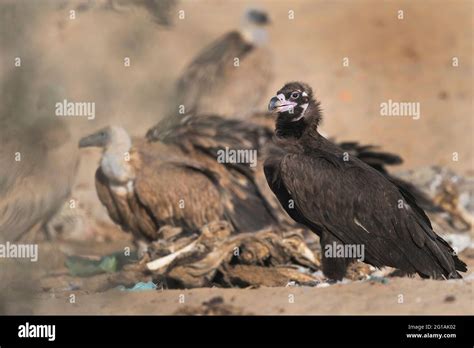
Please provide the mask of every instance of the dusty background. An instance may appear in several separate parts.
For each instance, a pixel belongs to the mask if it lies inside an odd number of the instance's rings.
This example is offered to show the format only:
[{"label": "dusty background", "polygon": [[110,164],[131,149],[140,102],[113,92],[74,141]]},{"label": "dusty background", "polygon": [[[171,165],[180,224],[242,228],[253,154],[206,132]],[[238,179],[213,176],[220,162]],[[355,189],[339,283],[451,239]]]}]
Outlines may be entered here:
[{"label": "dusty background", "polygon": [[[80,136],[108,124],[121,124],[133,134],[141,135],[163,115],[176,78],[193,56],[221,34],[238,26],[242,11],[254,5],[268,10],[272,21],[269,46],[274,56],[276,79],[270,82],[269,97],[288,80],[302,80],[310,84],[321,101],[325,116],[322,131],[341,140],[354,140],[381,145],[384,149],[401,154],[406,161],[400,169],[411,169],[429,165],[447,166],[462,174],[474,174],[473,151],[473,1],[468,1],[282,1],[180,1],[172,13],[172,27],[158,26],[143,9],[125,9],[119,12],[101,10],[99,6],[76,14],[76,19],[69,20],[69,11],[86,1],[16,1],[0,0],[0,81],[5,81],[12,71],[14,57],[22,57],[22,71],[31,89],[17,118],[31,120],[37,116],[29,111],[41,93],[53,89],[63,99],[96,102],[96,119],[67,118],[71,134],[70,144],[76,144]],[[227,290],[205,289],[186,291],[190,300],[185,305],[197,307],[214,296],[223,296],[224,303],[237,306],[235,312],[271,314],[286,313],[336,314],[365,313],[473,313],[473,281],[448,283],[395,278],[388,285],[365,283],[332,286],[328,288],[295,289],[296,304],[288,304],[288,289]],[[151,294],[81,294],[80,301],[73,306],[66,301],[66,294],[35,297],[32,306],[12,302],[10,310],[14,312],[55,313],[174,313],[180,309],[176,298],[181,292],[172,290]],[[94,209],[102,209],[93,192],[93,176],[99,156],[96,151],[84,151],[75,187],[89,187],[90,195],[78,199],[95,204]],[[421,102],[421,119],[380,117],[379,104],[388,100]],[[404,305],[396,304],[396,295],[402,292],[408,296]],[[131,67],[124,68],[123,57],[131,57]],[[178,20],[177,11],[183,9],[186,14],[185,20]],[[342,67],[343,56],[350,59],[350,67]],[[459,57],[459,67],[452,67],[452,57]],[[397,19],[397,10],[404,10],[404,20]],[[459,152],[459,162],[452,161],[452,152]],[[295,20],[288,20],[288,10],[294,10]],[[13,10],[3,11],[11,3],[17,4]],[[472,257],[465,260],[472,266]]]},{"label": "dusty background", "polygon": [[[36,70],[31,83],[41,82],[41,86],[60,86],[63,97],[73,100],[96,102],[96,120],[74,119],[69,121],[75,137],[107,124],[121,124],[133,133],[142,134],[162,116],[176,77],[197,52],[220,35],[239,26],[241,12],[253,5],[266,9],[272,19],[269,44],[274,56],[276,77],[270,84],[269,97],[288,80],[303,80],[312,85],[324,109],[325,120],[322,129],[326,134],[342,139],[354,139],[381,145],[388,150],[400,153],[405,159],[405,169],[426,165],[441,164],[465,172],[473,168],[473,121],[472,90],[473,64],[472,1],[333,1],[180,1],[172,13],[172,27],[164,27],[155,24],[145,10],[138,8],[125,9],[121,12],[96,9],[76,13],[76,19],[69,20],[69,10],[86,1],[19,1],[14,2],[26,5],[26,10],[18,10],[13,16],[5,11],[2,32],[10,37],[8,47],[2,47],[0,74],[7,74],[14,57],[23,57],[27,68]],[[415,101],[421,103],[421,119],[413,120],[408,117],[382,117],[379,113],[380,103],[389,99],[396,101]],[[131,57],[131,68],[123,67],[123,57]],[[185,20],[179,20],[176,12],[181,9],[185,11]],[[350,67],[342,67],[343,56],[350,59]],[[452,57],[459,57],[459,67],[452,67]],[[452,152],[459,152],[459,162],[452,162]],[[397,19],[397,10],[404,10],[404,20]],[[288,19],[289,10],[294,10],[295,19]]]}]

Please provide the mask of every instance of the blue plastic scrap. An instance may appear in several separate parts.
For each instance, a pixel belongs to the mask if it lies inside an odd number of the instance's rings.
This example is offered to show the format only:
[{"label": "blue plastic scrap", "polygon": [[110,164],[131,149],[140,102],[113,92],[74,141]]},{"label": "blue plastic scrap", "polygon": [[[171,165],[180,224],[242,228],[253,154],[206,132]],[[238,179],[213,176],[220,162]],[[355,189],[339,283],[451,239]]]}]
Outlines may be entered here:
[{"label": "blue plastic scrap", "polygon": [[133,292],[142,291],[156,290],[157,289],[157,285],[150,281],[148,282],[139,282],[136,284],[131,288],[126,288],[125,286],[121,285],[117,287],[118,290],[123,291],[129,291]]}]

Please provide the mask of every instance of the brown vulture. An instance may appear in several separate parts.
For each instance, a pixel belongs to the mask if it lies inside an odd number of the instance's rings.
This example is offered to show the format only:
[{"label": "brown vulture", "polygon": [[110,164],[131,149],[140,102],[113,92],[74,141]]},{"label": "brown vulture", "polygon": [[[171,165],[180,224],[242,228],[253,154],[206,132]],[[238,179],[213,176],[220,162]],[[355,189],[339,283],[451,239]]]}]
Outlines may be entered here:
[{"label": "brown vulture", "polygon": [[[183,113],[227,115],[226,117],[244,118],[260,108],[264,104],[269,83],[272,77],[272,56],[266,47],[267,33],[265,28],[269,22],[267,14],[261,10],[251,9],[244,14],[240,30],[232,31],[219,38],[201,51],[187,67],[178,80],[176,88],[176,103],[173,107],[172,115],[178,115]],[[185,108],[180,111],[180,106]],[[245,103],[240,102],[245,99]]]},{"label": "brown vulture", "polygon": [[[114,126],[103,129],[80,140],[79,147],[95,146],[103,148],[103,154],[96,172],[96,188],[100,200],[106,207],[112,219],[125,230],[133,233],[137,240],[151,241],[160,238],[160,228],[165,225],[181,227],[188,232],[196,232],[205,224],[217,221],[228,221],[236,232],[247,232],[260,230],[277,222],[270,207],[265,204],[257,185],[243,172],[236,171],[230,172],[213,158],[194,150],[191,146],[198,145],[198,140],[187,132],[173,133],[180,141],[166,141],[150,142],[140,138],[131,138],[123,128]],[[212,136],[201,141],[212,141]]]},{"label": "brown vulture", "polygon": [[[460,278],[458,271],[467,272],[466,264],[457,257],[448,243],[433,231],[429,219],[411,194],[381,173],[354,156],[346,157],[342,148],[329,141],[318,132],[318,125],[321,119],[319,104],[313,97],[311,88],[304,83],[294,82],[285,85],[269,102],[269,110],[277,113],[275,139],[264,165],[264,171],[269,185],[288,214],[296,221],[306,226],[319,236],[322,249],[323,272],[329,278],[338,280],[344,277],[348,264],[355,259],[345,246],[362,246],[364,261],[376,267],[389,266],[410,274],[417,273],[422,277],[445,278]],[[331,254],[331,249],[343,250],[343,254]]]}]

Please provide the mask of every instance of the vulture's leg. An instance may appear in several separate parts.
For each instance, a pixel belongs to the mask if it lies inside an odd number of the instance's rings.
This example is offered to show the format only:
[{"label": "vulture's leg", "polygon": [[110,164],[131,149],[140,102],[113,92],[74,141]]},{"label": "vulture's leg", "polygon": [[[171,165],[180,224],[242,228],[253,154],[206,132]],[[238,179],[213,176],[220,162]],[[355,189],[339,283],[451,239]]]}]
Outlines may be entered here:
[{"label": "vulture's leg", "polygon": [[322,269],[325,276],[332,280],[342,280],[346,274],[347,266],[354,260],[342,257],[337,257],[336,253],[337,251],[335,246],[339,245],[343,245],[343,243],[328,232],[324,231],[321,235],[320,241],[321,245],[322,261]]}]

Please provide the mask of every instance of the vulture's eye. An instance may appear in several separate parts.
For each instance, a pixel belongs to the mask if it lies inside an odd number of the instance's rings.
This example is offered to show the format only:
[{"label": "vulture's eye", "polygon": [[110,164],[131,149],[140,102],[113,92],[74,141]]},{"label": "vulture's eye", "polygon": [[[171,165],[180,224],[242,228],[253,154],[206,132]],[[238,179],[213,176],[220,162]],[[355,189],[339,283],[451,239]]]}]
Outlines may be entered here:
[{"label": "vulture's eye", "polygon": [[298,92],[293,92],[290,97],[292,98],[290,99],[298,99],[300,95],[300,93]]}]

